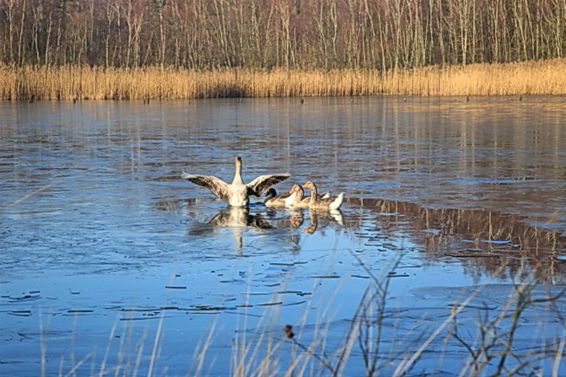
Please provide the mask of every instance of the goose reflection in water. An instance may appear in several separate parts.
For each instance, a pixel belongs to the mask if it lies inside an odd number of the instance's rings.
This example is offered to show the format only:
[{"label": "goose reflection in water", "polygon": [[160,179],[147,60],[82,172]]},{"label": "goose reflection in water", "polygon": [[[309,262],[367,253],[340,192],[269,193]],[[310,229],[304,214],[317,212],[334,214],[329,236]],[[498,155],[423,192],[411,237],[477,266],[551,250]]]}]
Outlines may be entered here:
[{"label": "goose reflection in water", "polygon": [[[222,228],[229,228],[235,241],[236,249],[240,253],[244,245],[245,228],[252,228],[270,231],[268,236],[275,238],[273,242],[280,243],[283,237],[286,241],[284,242],[296,243],[300,241],[300,236],[297,240],[298,233],[292,229],[301,229],[306,233],[311,235],[335,222],[339,225],[343,224],[342,214],[338,211],[326,212],[318,212],[314,210],[308,210],[309,216],[305,216],[302,210],[287,211],[287,210],[269,210],[263,213],[252,213],[250,209],[243,207],[230,207],[222,209],[208,221],[204,224],[194,224],[190,232],[193,235],[203,235],[207,233],[214,233],[218,231]],[[305,217],[309,220],[308,226],[304,227],[305,221]]]},{"label": "goose reflection in water", "polygon": [[250,214],[248,209],[244,207],[230,207],[223,209],[208,222],[211,225],[227,227],[234,227],[238,228],[247,227],[251,227],[263,229],[270,229],[274,227],[259,214]]},{"label": "goose reflection in water", "polygon": [[333,211],[323,211],[299,209],[279,209],[267,208],[259,203],[254,203],[248,207],[236,207],[232,206],[220,209],[211,207],[213,202],[207,199],[193,198],[179,200],[163,199],[155,201],[155,209],[165,212],[174,213],[184,213],[188,226],[187,233],[192,236],[204,236],[224,232],[229,229],[235,242],[237,252],[241,252],[244,243],[243,239],[247,229],[266,230],[265,234],[276,244],[297,244],[296,252],[301,250],[298,244],[302,232],[313,235],[316,231],[323,232],[325,227],[336,225],[344,227],[343,215],[339,210]]},{"label": "goose reflection in water", "polygon": [[[244,228],[273,229],[273,225],[259,214],[251,214],[248,208],[244,207],[229,207],[221,210],[206,224],[214,226],[211,228],[200,228],[198,233],[205,233],[202,231],[213,232],[219,227],[231,228],[233,237],[235,241],[237,251],[241,252],[243,245],[243,232]],[[195,233],[193,229],[193,234]]]},{"label": "goose reflection in water", "polygon": [[530,225],[527,218],[516,215],[478,209],[467,209],[427,208],[414,203],[373,198],[347,198],[349,210],[344,218],[339,211],[317,211],[301,209],[269,209],[258,203],[252,204],[249,209],[257,214],[243,210],[230,213],[231,208],[224,209],[212,217],[211,211],[219,210],[210,199],[162,199],[155,202],[156,210],[180,215],[187,220],[189,235],[202,236],[220,231],[222,227],[231,226],[241,248],[241,237],[247,227],[264,228],[267,242],[297,252],[301,251],[301,238],[315,234],[323,235],[326,228],[342,228],[362,237],[368,237],[375,243],[393,244],[399,234],[409,238],[418,250],[426,251],[425,257],[433,259],[448,256],[456,258],[476,277],[486,273],[490,276],[513,276],[520,268],[527,268],[543,281],[563,282],[566,275],[566,264],[560,263],[566,254],[566,238],[560,226],[556,230]]},{"label": "goose reflection in water", "polygon": [[304,221],[304,217],[303,212],[302,210],[294,210],[290,211],[291,215],[289,219],[289,222],[292,228],[298,228],[302,225]]},{"label": "goose reflection in water", "polygon": [[[280,218],[272,221],[276,224],[274,227],[279,228],[285,228],[298,229],[305,224],[305,218],[309,221],[307,226],[305,227],[304,231],[309,234],[313,234],[319,227],[323,228],[330,225],[334,222],[340,226],[344,225],[343,217],[341,211],[337,210],[328,211],[324,210],[322,211],[314,209],[309,209],[307,210],[295,208],[291,209],[287,208],[278,212],[270,209],[266,212],[273,218],[276,218],[278,213],[289,213],[289,218],[285,217],[282,222]],[[308,212],[308,216],[306,218],[304,212]],[[321,224],[319,222],[319,218],[323,220]]]},{"label": "goose reflection in water", "polygon": [[342,226],[344,225],[343,218],[341,211],[337,210],[327,211],[318,211],[314,209],[309,209],[310,223],[304,230],[306,234],[314,234],[319,227],[319,218],[322,219],[329,220],[322,223],[326,226],[335,221],[338,225]]}]

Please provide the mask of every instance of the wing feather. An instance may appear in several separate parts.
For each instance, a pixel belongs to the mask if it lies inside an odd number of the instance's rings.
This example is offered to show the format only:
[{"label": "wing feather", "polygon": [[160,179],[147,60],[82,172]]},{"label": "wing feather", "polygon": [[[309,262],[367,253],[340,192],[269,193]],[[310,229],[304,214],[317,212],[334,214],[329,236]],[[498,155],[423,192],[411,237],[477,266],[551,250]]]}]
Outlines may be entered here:
[{"label": "wing feather", "polygon": [[222,180],[214,176],[195,175],[183,172],[181,177],[193,183],[206,188],[210,190],[213,194],[221,199],[223,199],[227,197],[229,193],[229,185]]},{"label": "wing feather", "polygon": [[256,178],[247,184],[246,185],[248,188],[250,194],[257,196],[259,196],[268,190],[272,186],[281,182],[289,178],[290,174],[287,173],[283,174],[263,175]]}]

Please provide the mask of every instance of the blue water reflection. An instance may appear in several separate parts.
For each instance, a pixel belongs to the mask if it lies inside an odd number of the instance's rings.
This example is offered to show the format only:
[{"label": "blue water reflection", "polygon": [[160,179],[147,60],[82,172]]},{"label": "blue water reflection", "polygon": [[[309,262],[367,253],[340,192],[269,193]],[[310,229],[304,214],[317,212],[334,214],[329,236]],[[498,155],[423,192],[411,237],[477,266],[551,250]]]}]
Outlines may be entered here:
[{"label": "blue water reflection", "polygon": [[[301,341],[320,337],[320,328],[328,328],[328,347],[338,347],[356,312],[373,275],[389,279],[387,338],[389,355],[395,360],[396,338],[403,339],[402,348],[412,350],[417,338],[449,317],[451,303],[469,296],[469,291],[488,283],[465,316],[472,324],[480,306],[498,309],[513,292],[513,282],[534,275],[539,283],[537,294],[562,288],[564,281],[566,143],[563,124],[566,112],[562,97],[527,99],[521,103],[508,99],[410,99],[407,103],[394,98],[306,99],[303,105],[294,99],[212,100],[144,104],[111,102],[0,104],[0,366],[4,375],[38,375],[44,366],[48,375],[65,374],[84,359],[79,375],[99,370],[104,359],[108,365],[134,365],[141,354],[140,373],[147,370],[157,335],[160,347],[156,370],[174,375],[190,373],[193,350],[215,325],[210,351],[211,375],[226,375],[235,340],[258,331],[275,342],[283,339],[282,326],[291,323]],[[323,191],[346,192],[349,199],[341,214],[266,209],[259,199],[246,211],[228,209],[205,190],[178,179],[182,170],[231,178],[235,154],[244,157],[244,179],[276,171],[290,171],[299,184],[312,178]],[[535,344],[552,343],[557,330],[556,313],[540,308],[539,315],[530,314],[542,334]],[[461,365],[468,354],[453,344],[445,354],[446,365]],[[363,374],[360,352],[352,352],[352,374]],[[529,346],[528,326],[520,336],[522,346]],[[438,360],[424,357],[419,372]],[[291,180],[280,185],[282,191],[291,186]],[[434,347],[443,347],[440,337]]]}]

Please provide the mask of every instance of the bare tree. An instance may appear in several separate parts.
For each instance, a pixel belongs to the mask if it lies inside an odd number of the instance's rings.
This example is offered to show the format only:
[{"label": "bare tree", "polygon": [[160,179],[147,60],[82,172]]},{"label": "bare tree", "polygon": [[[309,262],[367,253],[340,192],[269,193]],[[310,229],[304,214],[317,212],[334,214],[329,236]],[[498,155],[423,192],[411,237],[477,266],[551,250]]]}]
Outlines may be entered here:
[{"label": "bare tree", "polygon": [[172,66],[198,69],[214,67],[287,68],[371,68],[383,70],[439,64],[466,64],[478,62],[506,62],[519,60],[561,58],[566,50],[566,0],[400,0],[75,0],[0,0],[0,61],[5,64],[19,65],[32,64],[55,65],[84,63],[109,67]]}]

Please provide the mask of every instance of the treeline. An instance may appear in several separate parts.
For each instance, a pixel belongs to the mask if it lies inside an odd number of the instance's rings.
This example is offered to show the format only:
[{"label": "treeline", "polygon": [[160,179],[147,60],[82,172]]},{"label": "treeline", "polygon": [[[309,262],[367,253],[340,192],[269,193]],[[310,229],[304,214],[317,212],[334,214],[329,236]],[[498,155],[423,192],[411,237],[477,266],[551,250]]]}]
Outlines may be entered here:
[{"label": "treeline", "polygon": [[257,69],[288,68],[298,69],[375,68],[382,70],[438,65],[509,62],[563,57],[566,51],[566,0],[72,0],[0,0],[0,62],[14,66],[37,65],[53,66],[74,65],[132,68],[152,66],[198,69],[243,67]]}]

